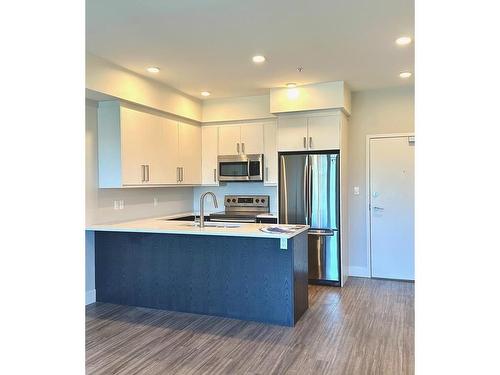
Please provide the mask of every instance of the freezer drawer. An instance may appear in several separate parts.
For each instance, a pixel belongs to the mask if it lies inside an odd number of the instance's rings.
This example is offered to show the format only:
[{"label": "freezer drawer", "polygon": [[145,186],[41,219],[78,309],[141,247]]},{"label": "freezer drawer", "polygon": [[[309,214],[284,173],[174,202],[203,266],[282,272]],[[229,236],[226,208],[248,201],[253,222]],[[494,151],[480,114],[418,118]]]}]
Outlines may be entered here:
[{"label": "freezer drawer", "polygon": [[339,271],[339,241],[338,232],[335,230],[311,230],[308,234],[308,265],[309,281],[312,283],[329,284],[336,285],[340,282]]}]

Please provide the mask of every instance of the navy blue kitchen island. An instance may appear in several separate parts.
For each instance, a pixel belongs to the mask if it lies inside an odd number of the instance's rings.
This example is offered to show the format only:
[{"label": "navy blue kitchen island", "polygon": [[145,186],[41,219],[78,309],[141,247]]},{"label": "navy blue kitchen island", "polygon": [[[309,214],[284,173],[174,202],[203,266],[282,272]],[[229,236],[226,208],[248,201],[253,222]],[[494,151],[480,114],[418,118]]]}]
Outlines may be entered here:
[{"label": "navy blue kitchen island", "polygon": [[95,230],[95,266],[96,300],[102,302],[218,316],[289,326],[294,326],[308,308],[307,229],[289,238],[280,238],[184,233],[160,233],[112,230]]}]

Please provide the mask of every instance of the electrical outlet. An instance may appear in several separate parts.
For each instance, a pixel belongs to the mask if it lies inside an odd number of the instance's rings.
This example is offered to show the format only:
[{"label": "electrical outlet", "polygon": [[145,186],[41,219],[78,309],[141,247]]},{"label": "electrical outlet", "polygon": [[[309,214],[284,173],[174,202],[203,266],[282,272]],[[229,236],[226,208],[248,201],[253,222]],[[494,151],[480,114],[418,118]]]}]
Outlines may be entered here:
[{"label": "electrical outlet", "polygon": [[119,203],[119,208],[120,210],[124,209],[124,200],[120,200]]},{"label": "electrical outlet", "polygon": [[155,197],[153,200],[153,204],[155,207],[158,206],[159,202],[159,199]]},{"label": "electrical outlet", "polygon": [[118,210],[119,208],[119,202],[116,200],[113,201],[113,206],[114,210]]}]

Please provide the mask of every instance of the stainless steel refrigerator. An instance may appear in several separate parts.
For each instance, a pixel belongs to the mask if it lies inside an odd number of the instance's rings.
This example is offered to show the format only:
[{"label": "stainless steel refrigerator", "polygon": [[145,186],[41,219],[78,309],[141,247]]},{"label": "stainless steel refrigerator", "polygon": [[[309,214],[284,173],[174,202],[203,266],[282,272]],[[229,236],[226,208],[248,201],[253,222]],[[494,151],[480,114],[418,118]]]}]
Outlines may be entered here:
[{"label": "stainless steel refrigerator", "polygon": [[339,224],[340,220],[339,199],[339,152],[330,151],[326,153],[296,153],[284,152],[279,154],[279,222],[285,224],[306,224],[311,226],[308,235],[308,253],[309,283],[326,284],[340,286],[340,251]]}]

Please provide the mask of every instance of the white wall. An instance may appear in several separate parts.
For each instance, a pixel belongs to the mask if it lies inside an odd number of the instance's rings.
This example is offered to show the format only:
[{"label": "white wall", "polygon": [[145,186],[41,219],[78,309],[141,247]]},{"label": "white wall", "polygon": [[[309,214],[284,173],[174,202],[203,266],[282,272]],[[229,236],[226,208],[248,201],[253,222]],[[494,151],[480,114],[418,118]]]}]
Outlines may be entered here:
[{"label": "white wall", "polygon": [[262,95],[260,96],[254,96],[230,98],[212,99],[204,100],[202,106],[202,120],[204,123],[213,122],[236,121],[243,120],[271,118],[276,117],[269,111],[269,95]]},{"label": "white wall", "polygon": [[[348,203],[349,211],[349,270],[351,276],[369,276],[368,261],[369,254],[367,249],[366,202],[367,183],[366,178],[366,135],[373,134],[401,133],[414,132],[414,87],[401,87],[357,92],[352,93],[352,114],[349,124],[349,139],[348,143],[349,155],[348,159],[349,171],[349,199]],[[353,195],[353,186],[360,186],[360,195]]]},{"label": "white wall", "polygon": [[201,101],[186,94],[159,82],[147,78],[130,71],[92,54],[86,53],[86,88],[93,91],[162,111],[197,121],[201,121]]},{"label": "white wall", "polygon": [[[90,100],[86,100],[86,127],[85,131],[86,153],[86,225],[130,220],[148,217],[159,216],[183,212],[191,212],[193,203],[193,187],[188,187],[113,189],[98,189],[97,137],[97,102]],[[94,259],[93,232],[86,232],[86,287],[87,301],[92,303],[92,295],[95,299],[94,268]],[[124,200],[124,210],[113,210],[113,200]],[[153,205],[154,198],[158,198],[159,202],[158,207]]]},{"label": "white wall", "polygon": [[230,183],[228,182],[219,186],[207,187],[193,187],[193,210],[198,213],[199,209],[199,201],[201,194],[207,191],[213,192],[216,196],[218,201],[219,207],[215,210],[210,196],[206,198],[205,207],[205,213],[224,211],[224,195],[230,195],[234,194],[245,195],[245,194],[252,195],[270,195],[270,212],[277,212],[277,187],[271,186],[264,186],[263,183],[255,182],[236,182]]}]

